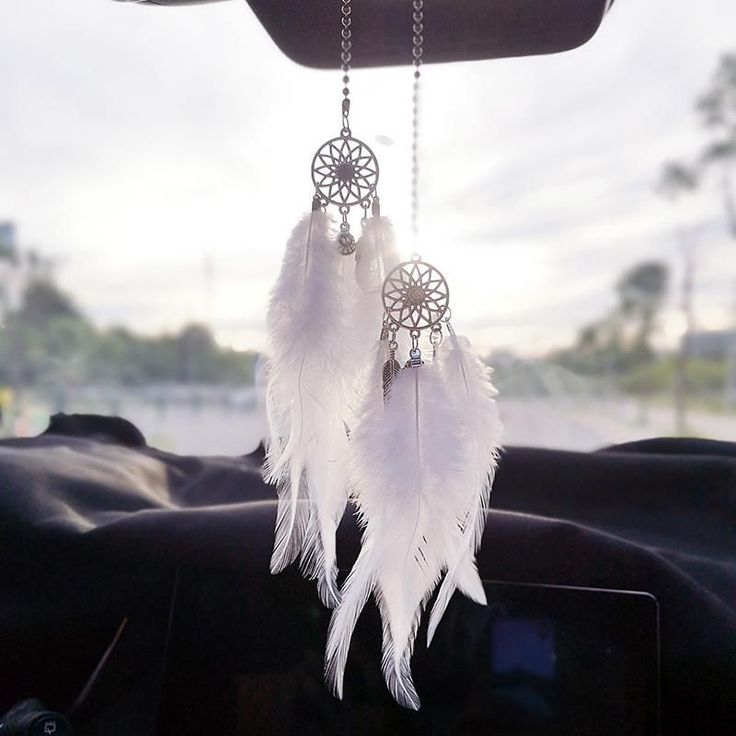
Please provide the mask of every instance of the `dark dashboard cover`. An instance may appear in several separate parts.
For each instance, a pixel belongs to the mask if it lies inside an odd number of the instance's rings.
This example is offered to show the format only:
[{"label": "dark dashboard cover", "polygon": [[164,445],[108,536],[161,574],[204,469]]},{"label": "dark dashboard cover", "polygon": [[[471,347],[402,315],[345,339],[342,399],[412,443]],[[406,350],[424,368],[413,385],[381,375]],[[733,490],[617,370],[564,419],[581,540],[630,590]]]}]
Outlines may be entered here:
[{"label": "dark dashboard cover", "polygon": [[[137,429],[122,419],[59,415],[39,438],[0,440],[0,547],[3,557],[3,594],[0,600],[0,708],[7,709],[19,699],[39,695],[28,690],[38,683],[56,681],[59,701],[71,693],[91,661],[84,644],[102,646],[120,601],[150,608],[150,621],[165,621],[173,571],[179,566],[237,576],[255,590],[267,580],[274,519],[274,491],[261,480],[262,451],[238,457],[182,457],[151,448]],[[567,585],[650,592],[658,599],[660,608],[662,733],[731,734],[736,715],[736,444],[663,438],[585,453],[511,447],[503,453],[478,563],[482,577],[498,581]],[[339,530],[338,549],[341,566],[350,567],[360,539],[353,520],[347,518]],[[143,697],[135,678],[154,684],[161,673],[131,661],[127,669],[129,698]],[[139,631],[142,643],[151,632]],[[46,704],[63,709],[63,702]]]}]

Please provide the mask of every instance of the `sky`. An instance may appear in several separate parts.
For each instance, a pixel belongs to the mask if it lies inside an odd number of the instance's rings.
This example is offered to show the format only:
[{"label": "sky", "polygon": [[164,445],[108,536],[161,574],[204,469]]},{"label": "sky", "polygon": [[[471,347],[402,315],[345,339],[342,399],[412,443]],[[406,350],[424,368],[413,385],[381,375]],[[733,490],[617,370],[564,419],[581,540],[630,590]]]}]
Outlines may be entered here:
[{"label": "sky", "polygon": [[[37,248],[56,262],[60,282],[99,326],[124,325],[145,333],[175,330],[189,321],[207,322],[224,345],[265,348],[265,307],[288,234],[311,200],[310,163],[316,148],[339,131],[340,73],[310,70],[292,63],[277,50],[244,2],[234,1],[193,7],[161,8],[101,0],[25,0],[0,7],[0,219],[16,222],[21,246]],[[730,0],[617,0],[597,35],[579,50],[549,56],[424,67],[420,128],[420,253],[448,276],[454,324],[483,350],[508,349],[531,356],[572,341],[578,328],[602,315],[614,305],[613,285],[622,271],[641,260],[660,259],[672,267],[673,284],[662,322],[662,343],[674,343],[684,326],[677,308],[682,266],[681,234],[696,243],[696,321],[704,329],[730,325],[736,298],[736,244],[728,239],[713,186],[675,206],[656,195],[655,186],[663,161],[691,155],[704,139],[692,103],[711,77],[720,54],[736,48],[736,4]],[[395,220],[403,254],[415,249],[408,234],[411,69],[406,67],[353,72],[352,131],[375,149],[381,165],[382,212]],[[424,21],[432,23],[430,3]]]}]

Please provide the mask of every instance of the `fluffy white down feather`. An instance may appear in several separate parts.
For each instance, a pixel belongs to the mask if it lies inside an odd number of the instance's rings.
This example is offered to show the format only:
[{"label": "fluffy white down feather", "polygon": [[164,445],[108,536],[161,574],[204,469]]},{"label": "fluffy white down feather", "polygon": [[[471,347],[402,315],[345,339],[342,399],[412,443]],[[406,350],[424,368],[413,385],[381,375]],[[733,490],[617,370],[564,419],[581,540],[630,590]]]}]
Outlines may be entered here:
[{"label": "fluffy white down feather", "polygon": [[481,543],[491,491],[501,447],[502,429],[495,399],[497,392],[491,380],[491,369],[478,358],[467,339],[452,332],[449,340],[441,348],[439,356],[439,369],[457,405],[467,442],[467,464],[470,474],[465,492],[467,508],[463,524],[464,530],[458,545],[449,562],[448,569],[432,608],[428,626],[427,641],[429,645],[456,588],[473,601],[485,606],[486,598],[475,562],[475,555]]},{"label": "fluffy white down feather", "polygon": [[265,469],[266,481],[276,483],[279,498],[274,549],[271,561],[271,572],[279,572],[301,555],[301,566],[306,575],[317,579],[319,592],[325,605],[334,606],[339,598],[336,583],[335,532],[344,511],[347,495],[346,461],[347,447],[343,413],[349,397],[348,373],[344,364],[344,347],[349,327],[345,308],[346,298],[354,289],[354,277],[346,259],[337,252],[332,219],[323,211],[314,211],[303,217],[289,239],[278,279],[272,291],[267,317],[271,354],[268,370],[267,408],[270,436]]},{"label": "fluffy white down feather", "polygon": [[[393,227],[389,219],[384,217],[371,217],[365,224],[356,249],[355,275],[358,288],[356,297],[351,306],[351,332],[347,349],[349,358],[354,365],[353,375],[359,375],[363,371],[372,347],[380,333],[384,312],[382,297],[383,284],[387,273],[397,265],[399,259],[396,253]],[[360,381],[355,381],[356,388],[360,386]]]},{"label": "fluffy white down feather", "polygon": [[398,264],[398,256],[396,252],[393,225],[387,217],[374,217],[367,220],[357,246],[356,255],[356,279],[361,290],[365,293],[378,294],[377,311],[370,316],[376,318],[380,325],[382,315],[382,308],[380,297],[386,274]]},{"label": "fluffy white down feather", "polygon": [[[351,435],[351,476],[363,534],[361,553],[343,588],[341,602],[334,611],[329,630],[325,666],[326,680],[338,697],[342,696],[344,673],[351,635],[369,594],[373,591],[380,609],[384,630],[382,667],[389,690],[400,705],[417,710],[420,703],[411,677],[410,660],[422,609],[462,541],[461,523],[467,518],[470,503],[467,489],[474,483],[478,470],[468,467],[469,440],[460,407],[436,364],[415,368],[405,368],[395,380],[386,406],[378,396],[375,376],[366,380],[365,400],[356,417]],[[381,363],[380,343],[374,361],[374,374]]]}]

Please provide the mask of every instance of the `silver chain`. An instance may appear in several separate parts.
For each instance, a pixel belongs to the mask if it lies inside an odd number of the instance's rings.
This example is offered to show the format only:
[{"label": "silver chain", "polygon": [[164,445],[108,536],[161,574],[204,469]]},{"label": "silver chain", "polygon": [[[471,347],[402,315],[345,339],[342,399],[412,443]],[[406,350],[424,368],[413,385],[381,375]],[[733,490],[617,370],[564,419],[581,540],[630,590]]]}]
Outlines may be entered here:
[{"label": "silver chain", "polygon": [[[341,35],[342,39],[341,48],[341,68],[345,75],[347,77],[350,67],[352,56],[351,27],[351,0],[342,0],[341,16]],[[344,76],[343,82],[346,86],[349,82],[349,76],[346,80]],[[343,90],[345,97],[350,93]]]},{"label": "silver chain", "polygon": [[349,119],[350,103],[349,95],[350,91],[349,86],[350,78],[349,74],[352,57],[351,4],[351,0],[342,0],[341,13],[341,69],[343,73],[342,82],[344,86],[342,90],[343,97],[342,108],[342,129],[343,135],[350,135]]},{"label": "silver chain", "polygon": [[419,174],[418,159],[419,125],[419,96],[421,72],[421,67],[423,59],[424,4],[423,0],[413,0],[412,29],[413,34],[412,47],[413,80],[412,103],[411,176],[411,220],[412,234],[416,244],[418,234],[418,178]]}]

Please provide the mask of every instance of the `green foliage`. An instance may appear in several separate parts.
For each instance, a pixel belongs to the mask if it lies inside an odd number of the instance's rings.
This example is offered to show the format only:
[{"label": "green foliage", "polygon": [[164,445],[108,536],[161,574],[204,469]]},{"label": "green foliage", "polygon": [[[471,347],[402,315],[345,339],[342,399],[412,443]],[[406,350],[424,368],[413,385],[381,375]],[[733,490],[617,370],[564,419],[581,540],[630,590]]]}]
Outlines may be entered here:
[{"label": "green foliage", "polygon": [[710,85],[697,102],[697,109],[701,116],[704,124],[708,127],[719,129],[723,129],[732,133],[736,132],[736,53],[727,53],[721,58]]},{"label": "green foliage", "polygon": [[85,320],[68,316],[54,316],[45,323],[31,324],[18,320],[18,329],[21,354],[22,376],[25,383],[75,383],[83,381],[85,377],[85,358],[91,348],[94,338],[94,330]]},{"label": "green foliage", "polygon": [[83,322],[85,321],[81,314],[69,296],[59,290],[49,278],[41,278],[31,281],[24,292],[22,305],[17,316],[20,321],[24,326],[43,329],[48,325],[49,321],[56,319],[66,319]]},{"label": "green foliage", "polygon": [[705,394],[722,393],[727,378],[728,366],[726,360],[717,360],[689,359],[686,370],[686,381],[687,385],[695,394]]},{"label": "green foliage", "polygon": [[619,298],[619,320],[625,329],[628,322],[631,336],[629,350],[635,364],[642,364],[651,359],[653,353],[650,343],[655,327],[655,318],[662,305],[667,292],[668,272],[666,265],[658,262],[646,262],[637,265],[625,272],[617,284],[617,290]]},{"label": "green foliage", "polygon": [[663,166],[658,186],[659,192],[673,200],[683,194],[695,190],[707,175],[715,171],[726,220],[732,236],[736,239],[736,189],[733,182],[733,169],[736,162],[736,54],[730,53],[721,58],[709,85],[696,103],[696,110],[707,133],[707,137],[694,156],[691,163],[669,162]]},{"label": "green foliage", "polygon": [[666,292],[668,271],[664,264],[657,262],[644,262],[633,267],[624,273],[617,283],[621,312],[626,315],[644,315],[649,318],[661,305]]},{"label": "green foliage", "polygon": [[257,354],[224,348],[218,345],[207,328],[200,325],[187,325],[178,334],[153,337],[140,336],[122,328],[114,328],[99,334],[88,360],[89,372],[96,382],[135,386],[157,383],[173,382],[239,385],[252,383]]},{"label": "green foliage", "polygon": [[21,307],[7,318],[6,329],[0,331],[0,384],[12,382],[13,368],[24,385],[80,385],[93,383],[133,386],[172,382],[240,385],[252,383],[256,354],[219,347],[207,327],[200,325],[188,325],[177,334],[153,337],[141,336],[121,327],[98,331],[86,318],[69,297],[47,277],[32,281],[26,289]]},{"label": "green foliage", "polygon": [[653,359],[654,353],[651,343],[656,327],[656,319],[666,295],[668,282],[668,270],[665,264],[657,262],[644,262],[634,266],[622,274],[615,286],[619,302],[611,312],[598,320],[583,326],[573,347],[559,351],[551,356],[553,360],[561,365],[579,373],[591,375],[606,374],[610,375],[630,371],[645,365]]},{"label": "green foliage", "polygon": [[[677,366],[675,356],[665,356],[647,364],[638,366],[621,373],[617,378],[617,384],[623,391],[634,394],[664,394],[674,390]],[[689,359],[685,371],[685,380],[688,393],[694,396],[705,397],[722,394],[727,372],[726,360]]]},{"label": "green foliage", "polygon": [[672,386],[674,375],[673,361],[669,360],[659,360],[638,365],[623,373],[617,379],[618,386],[624,391],[636,395],[646,395],[656,393],[664,393]]},{"label": "green foliage", "polygon": [[698,173],[693,167],[679,162],[671,161],[664,164],[657,187],[658,191],[664,196],[672,200],[676,200],[680,195],[694,191],[697,187],[699,182],[698,177]]}]

